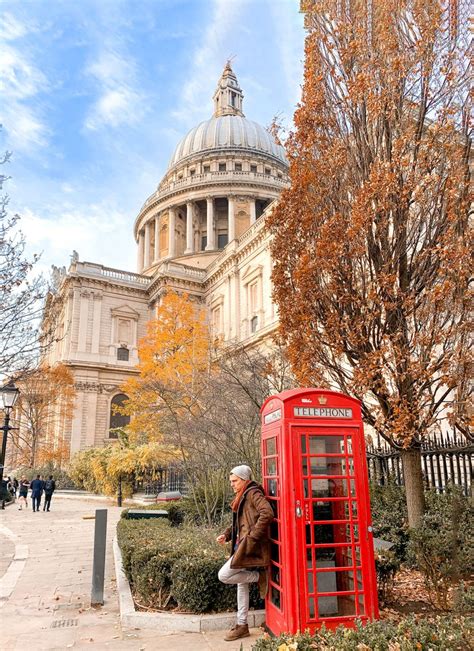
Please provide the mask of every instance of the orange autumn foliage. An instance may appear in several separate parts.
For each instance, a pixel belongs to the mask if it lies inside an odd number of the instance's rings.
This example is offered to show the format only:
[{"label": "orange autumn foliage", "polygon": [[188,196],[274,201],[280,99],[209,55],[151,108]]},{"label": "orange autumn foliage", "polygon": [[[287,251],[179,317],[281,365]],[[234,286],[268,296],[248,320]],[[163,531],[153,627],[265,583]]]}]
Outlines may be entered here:
[{"label": "orange autumn foliage", "polygon": [[[306,16],[305,74],[302,101],[295,115],[295,130],[286,141],[291,183],[268,220],[274,236],[272,245],[274,298],[279,307],[281,336],[287,345],[293,371],[302,385],[325,385],[360,398],[365,419],[387,441],[404,449],[418,450],[425,433],[450,412],[454,395],[465,412],[467,395],[456,393],[469,371],[469,276],[472,263],[472,231],[468,229],[470,137],[466,55],[446,27],[443,4],[434,0],[375,0],[371,2],[340,3],[329,0],[310,0],[302,3]],[[422,491],[421,470],[414,463],[405,475],[418,474],[417,492]]]},{"label": "orange autumn foliage", "polygon": [[130,397],[123,411],[132,417],[128,428],[132,437],[138,440],[162,440],[162,422],[164,418],[168,420],[186,413],[191,414],[198,404],[200,387],[200,373],[209,366],[211,340],[203,309],[186,295],[170,292],[165,295],[157,312],[157,317],[148,323],[146,335],[139,345],[139,376],[128,381],[122,390]]},{"label": "orange autumn foliage", "polygon": [[46,463],[53,462],[58,468],[69,459],[69,447],[63,427],[72,416],[75,396],[74,380],[70,370],[64,365],[60,364],[53,367],[44,365],[23,374],[17,382],[20,392],[15,408],[15,418],[19,426],[17,430],[13,431],[11,436],[15,451],[15,457],[18,463],[32,467]]}]

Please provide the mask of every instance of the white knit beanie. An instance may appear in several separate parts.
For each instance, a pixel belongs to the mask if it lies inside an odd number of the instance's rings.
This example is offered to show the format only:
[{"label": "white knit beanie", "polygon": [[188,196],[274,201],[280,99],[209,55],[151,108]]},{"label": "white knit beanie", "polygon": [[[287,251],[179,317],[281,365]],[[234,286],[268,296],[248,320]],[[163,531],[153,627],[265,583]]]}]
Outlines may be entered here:
[{"label": "white knit beanie", "polygon": [[252,472],[250,467],[247,465],[240,465],[233,468],[230,473],[246,481],[251,479]]}]

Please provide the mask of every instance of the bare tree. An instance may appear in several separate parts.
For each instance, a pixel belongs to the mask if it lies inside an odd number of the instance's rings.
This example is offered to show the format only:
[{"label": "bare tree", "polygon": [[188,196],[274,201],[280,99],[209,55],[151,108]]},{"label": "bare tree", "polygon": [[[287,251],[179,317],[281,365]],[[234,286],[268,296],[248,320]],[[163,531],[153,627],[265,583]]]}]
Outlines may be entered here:
[{"label": "bare tree", "polygon": [[[25,254],[25,239],[18,227],[20,219],[19,215],[8,215],[9,196],[4,194],[3,185],[10,178],[0,173],[0,375],[6,376],[18,373],[34,366],[42,353],[53,341],[55,329],[55,317],[51,315],[47,327],[41,330],[40,325],[43,309],[49,290],[47,280],[42,276],[35,273],[35,266],[39,259],[37,254],[28,259]],[[11,152],[6,152],[0,162],[1,166],[7,164],[11,157]]]}]

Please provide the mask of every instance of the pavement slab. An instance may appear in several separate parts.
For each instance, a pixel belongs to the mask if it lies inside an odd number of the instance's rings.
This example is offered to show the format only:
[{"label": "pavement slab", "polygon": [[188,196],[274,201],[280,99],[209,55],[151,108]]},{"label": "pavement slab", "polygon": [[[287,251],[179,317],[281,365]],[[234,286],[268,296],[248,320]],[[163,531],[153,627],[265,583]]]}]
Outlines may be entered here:
[{"label": "pavement slab", "polygon": [[[22,651],[26,648],[36,651],[49,651],[73,649],[159,651],[248,651],[262,632],[258,629],[252,629],[252,636],[235,642],[223,642],[224,631],[170,634],[154,630],[121,628],[120,617],[114,570],[112,543],[121,509],[111,503],[80,497],[54,495],[51,512],[32,513],[31,509],[19,511],[15,506],[0,512],[0,588],[3,577],[7,577],[5,596],[0,597],[0,637],[3,650]],[[94,521],[86,518],[94,515],[97,508],[108,508],[104,606],[99,608],[90,608],[93,552]]]}]

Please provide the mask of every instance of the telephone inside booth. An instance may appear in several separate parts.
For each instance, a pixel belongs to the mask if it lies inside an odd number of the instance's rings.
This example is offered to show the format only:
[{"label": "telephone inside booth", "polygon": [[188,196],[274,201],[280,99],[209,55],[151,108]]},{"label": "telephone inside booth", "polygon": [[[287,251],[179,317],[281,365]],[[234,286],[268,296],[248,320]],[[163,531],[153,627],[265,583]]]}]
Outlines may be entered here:
[{"label": "telephone inside booth", "polygon": [[270,529],[271,549],[270,584],[266,602],[267,614],[267,628],[274,634],[320,627],[323,622],[330,628],[342,623],[353,626],[356,618],[366,620],[378,615],[365,449],[359,402],[336,392],[313,389],[303,389],[284,392],[267,400],[262,409],[262,464],[264,487],[276,517]]}]

